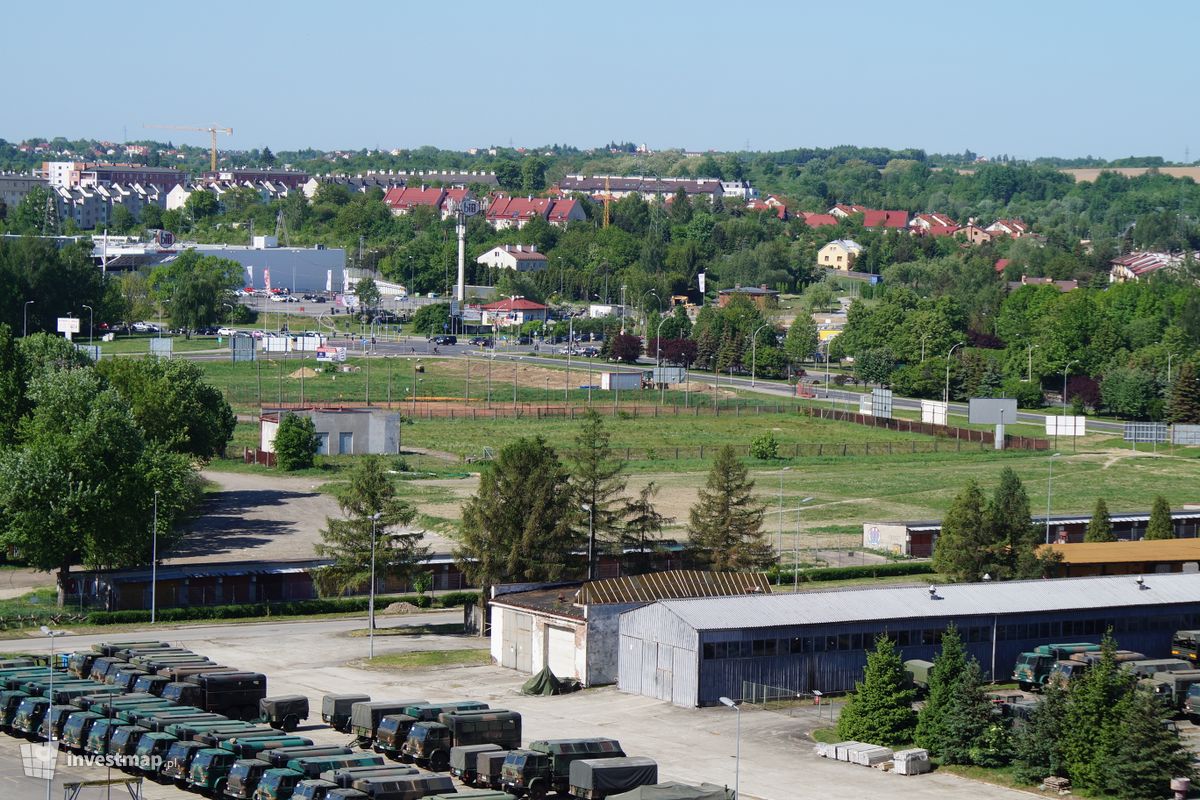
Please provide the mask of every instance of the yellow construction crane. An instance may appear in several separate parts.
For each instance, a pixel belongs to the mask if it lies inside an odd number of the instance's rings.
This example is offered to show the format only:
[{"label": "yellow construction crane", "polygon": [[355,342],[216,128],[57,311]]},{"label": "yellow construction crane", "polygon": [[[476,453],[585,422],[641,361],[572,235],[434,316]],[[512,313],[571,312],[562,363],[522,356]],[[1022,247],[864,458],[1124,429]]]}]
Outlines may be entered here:
[{"label": "yellow construction crane", "polygon": [[143,128],[204,132],[208,132],[211,137],[211,170],[215,171],[217,167],[217,134],[220,133],[228,135],[232,135],[233,129],[214,126],[205,127],[193,126],[185,126],[154,124],[144,124]]}]

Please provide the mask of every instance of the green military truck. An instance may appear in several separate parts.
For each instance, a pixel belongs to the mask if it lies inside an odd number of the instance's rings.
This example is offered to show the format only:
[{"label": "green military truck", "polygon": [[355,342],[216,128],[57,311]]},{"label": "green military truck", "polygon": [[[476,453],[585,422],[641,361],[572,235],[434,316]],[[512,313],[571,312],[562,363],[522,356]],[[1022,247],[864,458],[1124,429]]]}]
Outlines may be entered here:
[{"label": "green military truck", "polygon": [[243,759],[256,758],[267,760],[266,754],[271,750],[283,748],[308,747],[313,746],[313,740],[303,737],[280,733],[272,736],[241,738],[232,739],[221,743],[220,747],[235,753],[238,757]]},{"label": "green military truck", "polygon": [[[1090,652],[1074,653],[1068,658],[1054,662],[1046,679],[1045,683],[1054,682],[1064,688],[1069,686],[1071,681],[1099,662],[1102,657],[1102,652]],[[1117,663],[1133,662],[1145,659],[1145,655],[1134,651],[1118,650],[1114,652],[1114,658]]]},{"label": "green military truck", "polygon": [[235,800],[248,800],[252,798],[262,776],[270,767],[269,763],[256,758],[241,758],[236,761],[231,768],[227,780],[224,795]]},{"label": "green military truck", "polygon": [[67,670],[70,675],[77,678],[86,678],[90,677],[91,666],[99,654],[93,651],[77,651],[71,653],[68,657],[68,663]]},{"label": "green military truck", "polygon": [[148,674],[138,677],[131,689],[132,693],[143,693],[160,697],[163,690],[170,680],[164,676]]},{"label": "green military truck", "polygon": [[1074,653],[1099,652],[1101,645],[1093,643],[1054,643],[1036,646],[1033,651],[1021,653],[1016,661],[1011,679],[1016,681],[1021,689],[1025,691],[1040,689],[1046,682],[1056,661],[1066,659]]},{"label": "green military truck", "polygon": [[329,791],[338,789],[335,784],[317,778],[315,779],[303,779],[296,783],[291,798],[295,800],[326,800]]},{"label": "green military truck", "polygon": [[269,762],[273,767],[286,768],[289,762],[299,758],[344,755],[353,755],[354,751],[350,747],[339,745],[312,745],[308,746],[286,747],[273,749],[264,754],[263,758]]},{"label": "green military truck", "polygon": [[600,737],[573,739],[539,740],[531,743],[528,749],[515,749],[509,752],[502,767],[501,780],[503,790],[520,797],[526,795],[538,800],[554,792],[564,793],[568,791],[570,766],[572,762],[585,759],[621,758],[626,756],[617,740]]},{"label": "green military truck", "polygon": [[350,733],[352,707],[358,703],[367,703],[371,701],[369,695],[361,694],[326,694],[322,700],[322,710],[321,717],[323,721],[335,730],[342,733]]},{"label": "green military truck", "polygon": [[211,712],[224,714],[230,717],[249,721],[258,718],[258,703],[266,694],[267,679],[264,674],[252,672],[231,672],[227,673],[204,673],[189,675],[184,681],[168,683],[163,690],[162,697],[173,702],[197,706]]},{"label": "green military truck", "polygon": [[475,760],[475,776],[473,786],[483,789],[500,790],[502,786],[502,767],[510,751],[505,750],[481,752],[477,754]]},{"label": "green military truck", "polygon": [[39,739],[51,739],[55,741],[61,741],[63,737],[63,730],[70,715],[79,711],[78,707],[70,704],[52,704],[45,714],[39,727]]},{"label": "green military truck", "polygon": [[623,757],[604,759],[584,759],[573,761],[569,767],[568,791],[571,797],[581,800],[603,800],[609,796],[632,790],[638,787],[657,783],[658,777],[657,765],[654,760],[644,757]]},{"label": "green military truck", "polygon": [[186,787],[192,762],[197,754],[202,750],[206,749],[203,744],[193,741],[177,740],[168,747],[167,751],[155,780],[159,783],[173,783],[181,788]]},{"label": "green military truck", "polygon": [[343,754],[339,755],[313,756],[292,759],[287,763],[286,767],[301,773],[307,778],[316,778],[324,771],[347,767],[383,766],[384,762],[382,758],[376,755],[362,754]]},{"label": "green military truck", "polygon": [[18,708],[23,700],[31,695],[23,690],[11,689],[0,691],[0,729],[10,730]]},{"label": "green military truck", "polygon": [[355,781],[362,778],[409,775],[421,774],[421,770],[417,767],[397,765],[354,767],[344,767],[325,771],[320,773],[319,777],[334,784],[340,788],[352,787]]},{"label": "green military truck", "polygon": [[135,640],[126,642],[104,642],[93,644],[91,650],[99,656],[111,656],[124,649],[137,648],[148,649],[158,647],[166,649],[170,647],[169,643],[163,642],[156,640]]},{"label": "green military truck", "polygon": [[451,775],[469,786],[474,785],[478,772],[477,768],[478,756],[482,753],[499,752],[504,749],[497,744],[489,743],[482,744],[458,745],[451,747],[449,761],[449,770]]},{"label": "green military truck", "polygon": [[142,726],[130,725],[121,725],[114,730],[110,739],[108,750],[108,755],[126,757],[131,756],[135,753],[137,745],[142,735],[151,732]]},{"label": "green military truck", "polygon": [[301,773],[284,768],[270,768],[264,772],[256,788],[253,796],[254,800],[291,800],[296,786],[302,778]]},{"label": "green military truck", "polygon": [[1129,661],[1122,663],[1121,668],[1129,672],[1138,678],[1148,678],[1159,672],[1173,672],[1190,670],[1196,668],[1190,662],[1175,658],[1166,659],[1149,659]]},{"label": "green military truck", "polygon": [[355,797],[348,794],[346,790],[351,789],[361,793],[372,800],[405,800],[405,798],[422,798],[428,795],[456,791],[453,782],[449,775],[420,772],[418,774],[400,775],[384,775],[356,778],[350,787],[340,787],[331,791],[327,796],[327,800],[338,796],[339,791],[342,797]]},{"label": "green military truck", "polygon": [[433,703],[419,704],[406,707],[403,713],[387,715],[380,720],[372,746],[374,750],[394,760],[412,760],[403,754],[403,747],[412,725],[419,721],[436,721],[440,714],[448,712],[466,712],[488,710],[488,704],[478,701],[454,701],[446,703]]},{"label": "green military truck", "polygon": [[295,731],[300,722],[307,720],[309,715],[309,706],[308,697],[301,695],[279,695],[270,697],[264,697],[259,702],[259,719],[282,731]]},{"label": "green military truck", "polygon": [[1158,672],[1149,678],[1141,679],[1139,683],[1159,697],[1172,708],[1178,710],[1185,710],[1187,699],[1191,688],[1200,683],[1200,670],[1195,669],[1175,672]]},{"label": "green military truck", "polygon": [[373,744],[378,726],[383,717],[392,714],[403,714],[406,707],[427,703],[422,699],[410,699],[393,701],[363,701],[352,704],[351,711],[350,731],[356,738],[356,744],[363,749],[369,749]]},{"label": "green military truck", "polygon": [[174,736],[160,732],[149,731],[141,736],[138,742],[134,753],[137,758],[134,765],[135,771],[153,778],[157,776],[158,770],[164,760],[171,746],[178,741]]},{"label": "green military truck", "polygon": [[1179,630],[1173,634],[1171,646],[1171,656],[1187,660],[1193,664],[1200,662],[1200,630]]},{"label": "green military truck", "polygon": [[147,676],[151,673],[136,667],[122,668],[118,670],[106,679],[106,684],[116,686],[127,692],[132,691],[137,679],[143,676]]},{"label": "green military truck", "polygon": [[225,792],[229,774],[236,760],[236,756],[229,751],[211,747],[199,749],[192,759],[186,781],[188,790],[210,795],[219,799]]},{"label": "green military truck", "polygon": [[918,659],[912,659],[902,662],[909,684],[921,694],[928,692],[929,684],[929,676],[934,666],[932,662]]},{"label": "green military truck", "polygon": [[46,697],[25,697],[17,708],[11,727],[15,735],[23,735],[27,738],[36,738],[36,734],[43,718],[50,706],[50,701]]},{"label": "green military truck", "polygon": [[403,756],[421,766],[440,772],[448,770],[451,748],[458,745],[495,744],[504,749],[519,748],[521,741],[521,714],[498,708],[483,711],[459,712],[446,712],[439,715],[438,722],[415,722],[410,729],[402,750]]},{"label": "green military truck", "polygon": [[63,729],[61,740],[61,745],[70,751],[78,753],[83,751],[92,725],[96,720],[103,719],[102,715],[89,711],[77,711],[69,715]]},{"label": "green military truck", "polygon": [[192,737],[196,740],[206,743],[210,747],[220,747],[222,742],[239,738],[259,738],[278,735],[275,730],[265,726],[252,726],[242,729],[218,728],[199,733]]}]

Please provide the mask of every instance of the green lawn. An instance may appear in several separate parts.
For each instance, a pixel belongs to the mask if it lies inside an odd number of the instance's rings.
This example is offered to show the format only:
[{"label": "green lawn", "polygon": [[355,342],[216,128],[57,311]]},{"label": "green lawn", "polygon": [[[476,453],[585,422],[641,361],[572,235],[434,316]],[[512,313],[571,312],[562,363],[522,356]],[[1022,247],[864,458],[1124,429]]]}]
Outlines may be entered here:
[{"label": "green lawn", "polygon": [[[150,352],[151,340],[157,338],[154,334],[121,336],[110,342],[102,342],[97,339],[94,343],[100,346],[102,355],[144,355]],[[217,343],[217,337],[194,337],[190,339],[180,336],[163,336],[172,341],[173,351],[177,353],[207,351],[228,351],[228,342]],[[76,339],[77,343],[87,343],[83,337]]]},{"label": "green lawn", "polygon": [[469,666],[487,664],[491,662],[490,650],[486,649],[470,649],[414,652],[389,654],[363,660],[361,665],[371,668],[398,670],[454,666]]}]

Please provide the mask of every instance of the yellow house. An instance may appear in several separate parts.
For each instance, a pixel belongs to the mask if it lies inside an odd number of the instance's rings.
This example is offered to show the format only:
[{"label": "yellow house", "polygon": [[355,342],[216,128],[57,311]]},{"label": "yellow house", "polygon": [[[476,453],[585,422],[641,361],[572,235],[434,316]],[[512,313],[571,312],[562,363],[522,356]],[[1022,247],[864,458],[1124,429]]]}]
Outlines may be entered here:
[{"label": "yellow house", "polygon": [[832,268],[844,271],[849,271],[853,269],[854,262],[863,250],[862,246],[851,240],[834,240],[822,247],[818,253],[817,262],[820,267]]}]

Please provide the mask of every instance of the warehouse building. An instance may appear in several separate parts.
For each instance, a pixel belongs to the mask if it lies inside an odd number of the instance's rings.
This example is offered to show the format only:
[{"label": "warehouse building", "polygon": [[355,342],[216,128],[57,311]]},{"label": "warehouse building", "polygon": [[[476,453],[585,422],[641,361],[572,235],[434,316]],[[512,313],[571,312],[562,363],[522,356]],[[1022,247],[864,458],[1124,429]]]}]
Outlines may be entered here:
[{"label": "warehouse building", "polygon": [[[931,558],[942,524],[940,520],[920,521],[872,522],[863,523],[863,547],[887,551],[894,554],[918,558]],[[1069,543],[1082,542],[1091,514],[1050,515],[1047,543]],[[1118,540],[1137,541],[1144,537],[1150,515],[1149,510],[1109,514],[1114,534]],[[1176,538],[1196,538],[1200,533],[1200,506],[1185,505],[1182,510],[1171,512]],[[1032,517],[1033,525],[1046,529],[1046,515]]]},{"label": "warehouse building", "polygon": [[1045,545],[1044,549],[1054,552],[1058,559],[1054,568],[1056,577],[1081,577],[1103,575],[1129,575],[1180,572],[1200,572],[1200,538],[1149,540],[1092,543],[1082,542]]},{"label": "warehouse building", "polygon": [[852,690],[866,663],[866,651],[881,633],[893,637],[904,658],[932,660],[938,653],[941,634],[951,622],[958,627],[968,651],[991,676],[1006,678],[1019,654],[1039,644],[1057,641],[1098,641],[1110,627],[1120,647],[1155,657],[1167,657],[1174,630],[1200,628],[1200,573],[1151,574],[1138,581],[1134,576],[860,589],[722,598],[665,600],[622,613],[619,624],[618,686],[623,691],[658,698],[684,707],[716,705],[721,697],[749,697],[755,684],[795,693],[837,693]]},{"label": "warehouse building", "polygon": [[617,642],[619,614],[664,598],[710,597],[770,592],[769,584],[764,573],[726,573],[677,570],[567,584],[518,584],[493,587],[493,596],[489,604],[491,655],[497,664],[533,675],[548,666],[557,678],[575,678],[587,687],[617,682]]}]

